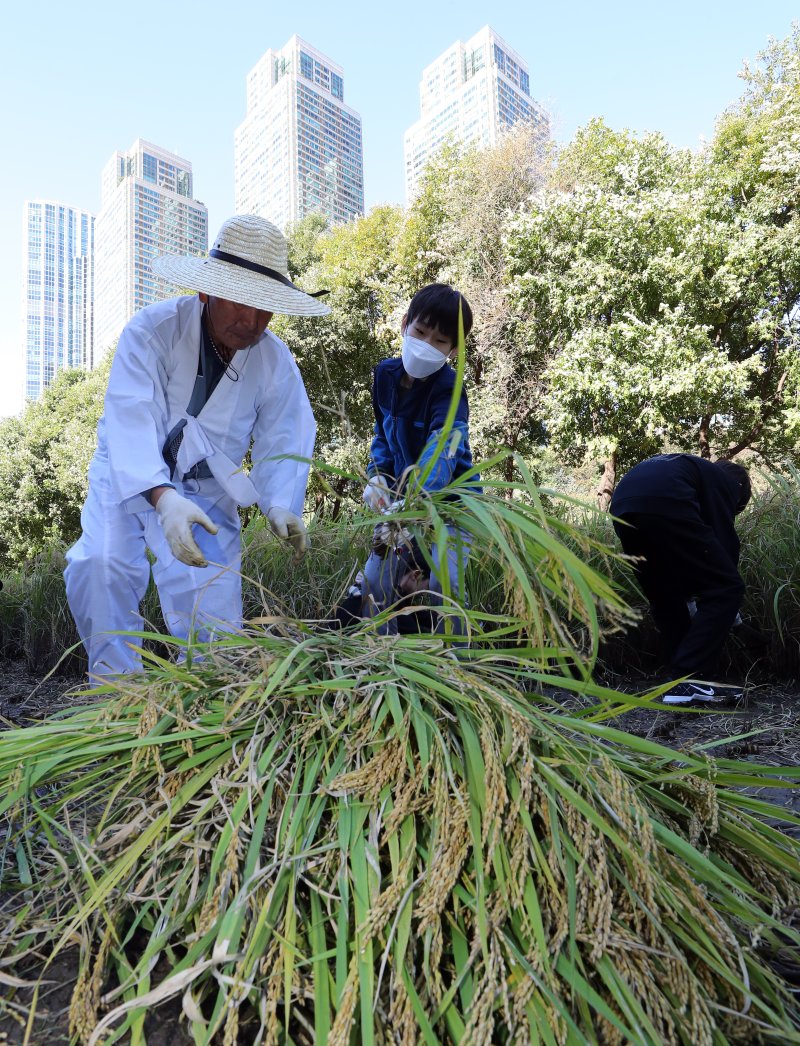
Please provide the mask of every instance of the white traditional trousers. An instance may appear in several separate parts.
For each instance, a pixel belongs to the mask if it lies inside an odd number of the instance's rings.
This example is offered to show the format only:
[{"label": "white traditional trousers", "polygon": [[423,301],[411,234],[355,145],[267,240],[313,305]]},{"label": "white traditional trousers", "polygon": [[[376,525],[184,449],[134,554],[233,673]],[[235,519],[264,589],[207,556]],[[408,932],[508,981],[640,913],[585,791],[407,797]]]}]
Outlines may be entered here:
[{"label": "white traditional trousers", "polygon": [[198,525],[193,528],[194,537],[210,564],[206,568],[190,567],[173,557],[154,510],[131,514],[118,504],[107,473],[92,463],[89,494],[81,514],[82,536],[67,553],[66,584],[68,602],[89,659],[89,675],[99,677],[141,670],[141,637],[114,633],[141,631],[145,626],[138,607],[146,592],[151,568],[145,551],[148,546],[156,557],[152,570],[167,628],[175,637],[208,640],[215,633],[237,629],[242,622],[240,522],[235,503],[223,493],[213,479],[188,482],[178,491],[197,504],[220,529],[214,536]]}]

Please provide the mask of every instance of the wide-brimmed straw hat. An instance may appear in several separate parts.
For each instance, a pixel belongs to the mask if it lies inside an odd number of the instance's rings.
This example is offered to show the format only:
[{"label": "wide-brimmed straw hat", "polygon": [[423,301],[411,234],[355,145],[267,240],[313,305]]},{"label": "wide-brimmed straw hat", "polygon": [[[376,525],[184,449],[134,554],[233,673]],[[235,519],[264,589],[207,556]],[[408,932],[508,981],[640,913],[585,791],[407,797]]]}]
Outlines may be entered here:
[{"label": "wide-brimmed straw hat", "polygon": [[288,251],[286,239],[277,227],[267,220],[255,215],[237,215],[224,223],[207,257],[165,255],[154,259],[151,266],[155,273],[180,287],[198,291],[233,302],[280,314],[304,316],[320,316],[330,313],[330,308],[312,295],[295,286],[288,277]]}]

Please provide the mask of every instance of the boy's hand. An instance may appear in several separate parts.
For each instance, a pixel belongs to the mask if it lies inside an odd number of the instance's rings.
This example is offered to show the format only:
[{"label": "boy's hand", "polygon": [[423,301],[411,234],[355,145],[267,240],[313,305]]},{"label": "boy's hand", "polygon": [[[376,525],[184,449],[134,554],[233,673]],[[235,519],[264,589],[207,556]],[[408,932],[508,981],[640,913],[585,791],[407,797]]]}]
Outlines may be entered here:
[{"label": "boy's hand", "polygon": [[392,495],[384,477],[380,475],[371,477],[365,488],[362,496],[364,501],[371,510],[375,512],[381,512],[390,506],[392,499]]},{"label": "boy's hand", "polygon": [[393,545],[390,527],[385,523],[378,523],[374,529],[371,544],[371,550],[380,558],[384,560],[390,548],[394,546]]}]

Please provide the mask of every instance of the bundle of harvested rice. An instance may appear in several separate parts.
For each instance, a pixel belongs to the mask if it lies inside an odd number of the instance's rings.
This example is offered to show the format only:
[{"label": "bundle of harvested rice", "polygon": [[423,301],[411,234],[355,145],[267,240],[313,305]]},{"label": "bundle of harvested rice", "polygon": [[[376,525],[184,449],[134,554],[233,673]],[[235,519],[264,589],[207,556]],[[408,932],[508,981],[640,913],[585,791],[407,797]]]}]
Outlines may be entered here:
[{"label": "bundle of harvested rice", "polygon": [[[3,879],[18,892],[1,934],[6,958],[34,953],[51,958],[70,943],[80,946],[81,966],[71,1010],[73,1033],[82,1043],[140,1042],[147,1008],[178,995],[195,1042],[328,1042],[739,1042],[792,1033],[798,1007],[760,954],[759,941],[778,940],[781,909],[800,903],[799,846],[763,820],[773,809],[735,789],[741,784],[784,784],[750,764],[676,753],[597,721],[599,713],[568,716],[534,689],[566,682],[508,652],[448,650],[445,638],[381,638],[367,628],[342,635],[284,626],[267,633],[231,637],[193,665],[154,663],[147,675],[121,683],[118,694],[62,720],[0,735],[0,771],[8,829]],[[571,685],[609,702],[613,696],[581,681]]]}]

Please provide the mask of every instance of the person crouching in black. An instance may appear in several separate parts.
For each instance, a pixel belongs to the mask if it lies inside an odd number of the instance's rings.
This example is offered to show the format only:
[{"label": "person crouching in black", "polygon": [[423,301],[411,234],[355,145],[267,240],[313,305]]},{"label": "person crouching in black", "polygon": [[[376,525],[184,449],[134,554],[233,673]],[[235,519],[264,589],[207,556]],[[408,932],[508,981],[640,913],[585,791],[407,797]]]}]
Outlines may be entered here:
[{"label": "person crouching in black", "polygon": [[[711,461],[689,454],[663,454],[648,459],[633,467],[617,485],[610,507],[616,532],[627,555],[641,557],[634,568],[662,637],[669,673],[674,678],[689,676],[691,680],[674,685],[661,699],[668,704],[712,703],[738,696],[729,688],[709,683],[716,676],[719,653],[743,603],[744,584],[738,570],[740,543],[733,521],[751,499],[751,484],[746,468],[728,460]],[[694,599],[697,611],[692,615],[687,604]]]}]

